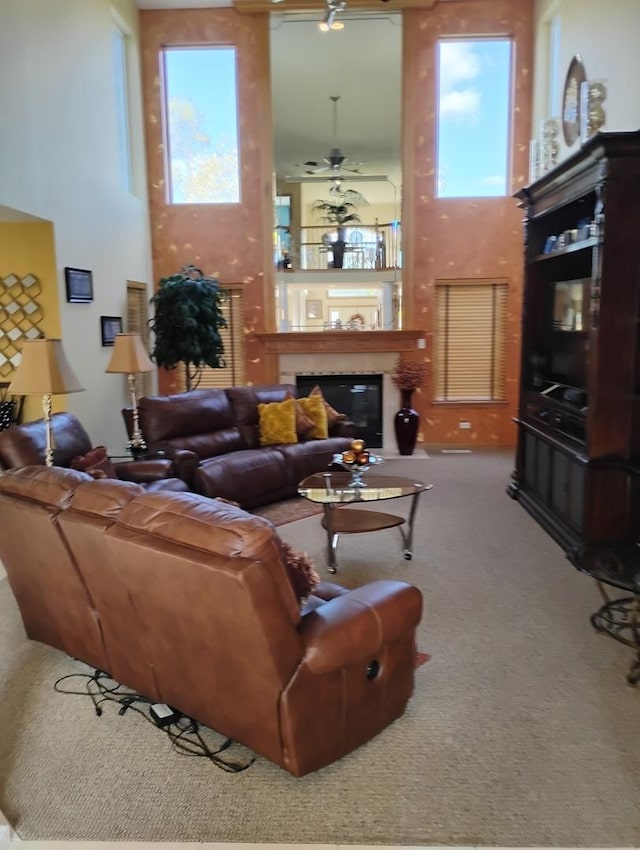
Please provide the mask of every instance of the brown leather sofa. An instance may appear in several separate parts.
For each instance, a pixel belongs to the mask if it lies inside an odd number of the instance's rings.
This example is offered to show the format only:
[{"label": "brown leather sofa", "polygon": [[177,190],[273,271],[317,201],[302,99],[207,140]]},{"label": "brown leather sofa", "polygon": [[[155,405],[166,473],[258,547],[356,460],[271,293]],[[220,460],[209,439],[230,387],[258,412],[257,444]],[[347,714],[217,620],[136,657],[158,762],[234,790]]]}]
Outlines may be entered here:
[{"label": "brown leather sofa", "polygon": [[[44,419],[34,421],[11,427],[0,432],[0,470],[45,464],[46,436],[46,428]],[[111,463],[118,479],[137,482],[152,490],[157,489],[169,489],[177,491],[184,491],[190,489],[175,473],[172,461],[164,456],[151,459]],[[78,419],[72,413],[60,412],[51,416],[54,451],[54,465],[62,467],[70,467],[74,458],[85,455],[92,450],[92,444],[86,431]]]},{"label": "brown leather sofa", "polygon": [[327,765],[371,739],[402,714],[414,688],[415,630],[423,612],[420,590],[401,581],[376,581],[354,590],[323,582],[300,608],[275,529],[267,520],[250,515],[238,507],[190,493],[148,492],[132,482],[93,480],[83,472],[38,466],[0,473],[0,552],[29,637],[44,642],[111,674],[115,679],[154,700],[163,702],[253,750],[298,777]]},{"label": "brown leather sofa", "polygon": [[328,439],[310,439],[291,444],[260,446],[258,403],[282,402],[290,394],[296,396],[296,386],[286,384],[279,385],[198,390],[166,396],[144,397],[139,402],[140,429],[150,450],[162,450],[172,457],[178,474],[195,491],[211,497],[223,497],[237,502],[247,509],[296,495],[299,482],[307,476],[327,469],[335,453],[348,449],[355,433],[352,422],[337,422],[329,430]]}]

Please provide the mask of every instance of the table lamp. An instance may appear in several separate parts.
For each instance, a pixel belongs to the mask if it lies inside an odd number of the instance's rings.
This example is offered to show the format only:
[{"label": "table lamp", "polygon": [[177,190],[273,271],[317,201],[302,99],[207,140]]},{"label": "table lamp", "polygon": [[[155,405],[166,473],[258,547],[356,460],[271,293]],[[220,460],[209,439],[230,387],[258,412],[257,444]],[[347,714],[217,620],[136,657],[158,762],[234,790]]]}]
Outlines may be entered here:
[{"label": "table lamp", "polygon": [[133,425],[131,437],[128,446],[134,457],[146,450],[146,444],[140,430],[136,390],[136,373],[153,371],[155,366],[150,359],[139,334],[135,333],[124,333],[115,335],[113,353],[105,372],[127,374],[132,407]]},{"label": "table lamp", "polygon": [[45,462],[47,466],[53,466],[53,438],[51,424],[52,395],[73,393],[83,390],[67,361],[60,339],[39,338],[32,340],[24,340],[22,348],[20,362],[9,388],[9,392],[16,395],[41,395],[46,429],[46,441]]}]

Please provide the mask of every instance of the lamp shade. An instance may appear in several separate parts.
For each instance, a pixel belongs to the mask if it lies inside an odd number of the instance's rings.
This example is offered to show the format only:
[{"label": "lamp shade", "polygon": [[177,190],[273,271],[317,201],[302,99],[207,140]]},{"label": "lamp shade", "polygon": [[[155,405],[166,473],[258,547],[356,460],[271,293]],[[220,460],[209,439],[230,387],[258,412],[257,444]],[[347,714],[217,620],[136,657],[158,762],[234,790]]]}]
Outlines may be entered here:
[{"label": "lamp shade", "polygon": [[24,340],[20,362],[8,391],[17,395],[47,395],[73,393],[83,390],[68,362],[60,339],[42,339]]},{"label": "lamp shade", "polygon": [[105,371],[109,373],[136,374],[134,373],[154,371],[155,366],[150,359],[139,334],[135,333],[125,333],[115,335],[113,351],[110,361]]}]

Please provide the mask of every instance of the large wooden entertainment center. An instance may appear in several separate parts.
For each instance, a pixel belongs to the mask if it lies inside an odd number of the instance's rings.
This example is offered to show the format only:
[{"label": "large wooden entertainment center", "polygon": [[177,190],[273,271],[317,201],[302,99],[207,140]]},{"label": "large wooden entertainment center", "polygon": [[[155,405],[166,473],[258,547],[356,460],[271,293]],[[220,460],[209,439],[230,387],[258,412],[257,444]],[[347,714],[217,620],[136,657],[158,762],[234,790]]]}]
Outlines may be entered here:
[{"label": "large wooden entertainment center", "polygon": [[522,334],[522,361],[516,468],[509,491],[564,549],[575,566],[629,590],[640,581],[640,291],[640,132],[597,134],[557,167],[517,194],[525,213],[525,283]]}]

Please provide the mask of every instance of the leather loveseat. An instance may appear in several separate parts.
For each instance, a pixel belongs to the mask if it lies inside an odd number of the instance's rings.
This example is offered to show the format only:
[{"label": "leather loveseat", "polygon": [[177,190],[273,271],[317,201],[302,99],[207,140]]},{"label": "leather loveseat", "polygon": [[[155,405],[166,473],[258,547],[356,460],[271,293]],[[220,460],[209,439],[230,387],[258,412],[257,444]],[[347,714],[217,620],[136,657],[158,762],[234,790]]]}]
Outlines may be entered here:
[{"label": "leather loveseat", "polygon": [[140,398],[139,417],[141,431],[150,450],[162,450],[173,459],[177,473],[194,491],[210,497],[222,497],[237,502],[245,508],[251,508],[296,495],[299,482],[309,475],[326,470],[331,462],[334,454],[348,449],[355,433],[353,422],[338,421],[328,427],[328,437],[321,439],[303,439],[287,444],[260,445],[259,405],[283,402],[297,394],[295,386],[287,384],[196,390],[179,394]]},{"label": "leather loveseat", "polygon": [[0,473],[0,553],[29,638],[44,642],[110,674],[114,679],[155,701],[161,702],[237,741],[298,777],[329,764],[374,737],[403,713],[414,687],[415,631],[423,610],[420,590],[401,581],[375,581],[353,590],[322,582],[300,607],[275,528],[266,519],[250,515],[238,507],[192,493],[150,492],[133,483],[114,480],[94,481],[84,472],[38,466]]},{"label": "leather loveseat", "polygon": [[[14,426],[0,432],[0,470],[28,466],[45,463],[46,427],[44,419]],[[110,474],[114,474],[119,479],[137,482],[152,490],[165,489],[184,491],[190,489],[175,473],[172,461],[164,456],[139,461],[109,463]],[[54,449],[54,465],[62,467],[70,467],[76,458],[87,456],[92,452],[91,440],[77,417],[67,412],[53,413],[51,420]]]}]

